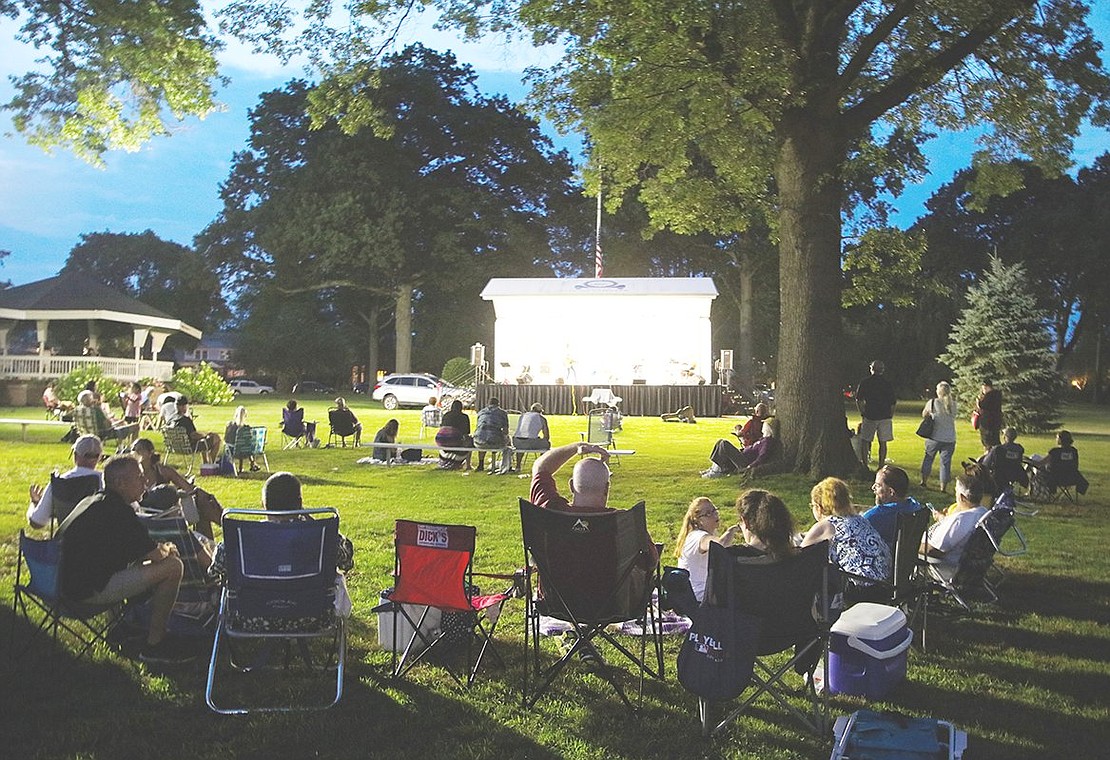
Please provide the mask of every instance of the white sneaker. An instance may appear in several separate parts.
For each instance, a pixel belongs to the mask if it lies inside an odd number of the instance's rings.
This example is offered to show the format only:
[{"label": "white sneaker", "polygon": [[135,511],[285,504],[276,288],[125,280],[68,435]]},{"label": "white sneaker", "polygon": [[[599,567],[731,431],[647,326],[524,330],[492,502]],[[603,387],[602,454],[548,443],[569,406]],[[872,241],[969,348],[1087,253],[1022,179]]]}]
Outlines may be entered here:
[{"label": "white sneaker", "polygon": [[728,474],[715,465],[701,474],[701,478],[718,478],[727,476]]}]

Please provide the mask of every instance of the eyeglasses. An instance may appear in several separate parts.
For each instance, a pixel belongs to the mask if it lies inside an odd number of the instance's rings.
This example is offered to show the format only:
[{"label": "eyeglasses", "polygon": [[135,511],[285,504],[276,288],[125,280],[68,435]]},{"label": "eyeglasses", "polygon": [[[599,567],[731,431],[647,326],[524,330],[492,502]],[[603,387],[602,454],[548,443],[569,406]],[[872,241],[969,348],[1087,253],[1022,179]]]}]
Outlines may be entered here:
[{"label": "eyeglasses", "polygon": [[698,514],[698,518],[710,516],[719,514],[719,510],[716,508],[714,508],[709,511]]}]

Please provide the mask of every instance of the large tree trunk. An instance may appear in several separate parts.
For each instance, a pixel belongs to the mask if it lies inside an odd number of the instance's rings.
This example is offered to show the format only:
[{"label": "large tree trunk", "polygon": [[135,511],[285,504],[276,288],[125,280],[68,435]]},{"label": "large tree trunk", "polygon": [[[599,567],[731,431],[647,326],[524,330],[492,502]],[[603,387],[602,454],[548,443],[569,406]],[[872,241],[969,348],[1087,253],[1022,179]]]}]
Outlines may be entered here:
[{"label": "large tree trunk", "polygon": [[738,259],[740,288],[739,311],[739,341],[735,380],[733,385],[743,392],[749,392],[754,384],[752,311],[753,285],[754,281],[752,255],[742,251]]},{"label": "large tree trunk", "polygon": [[376,304],[371,304],[366,311],[360,311],[359,315],[367,325],[368,334],[367,351],[366,381],[372,388],[377,378],[377,373],[381,366],[379,338],[380,321],[379,317],[380,307]]},{"label": "large tree trunk", "polygon": [[838,359],[841,342],[841,280],[840,249],[842,188],[835,172],[844,148],[832,133],[831,119],[822,119],[816,111],[795,111],[784,116],[781,147],[775,169],[780,205],[780,330],[776,401],[786,461],[794,470],[808,473],[811,477],[846,476],[860,470],[849,441],[841,387],[843,371]]},{"label": "large tree trunk", "polygon": [[398,288],[395,306],[395,371],[399,373],[407,373],[412,371],[411,365],[412,345],[412,310],[413,288],[409,285],[402,285]]}]

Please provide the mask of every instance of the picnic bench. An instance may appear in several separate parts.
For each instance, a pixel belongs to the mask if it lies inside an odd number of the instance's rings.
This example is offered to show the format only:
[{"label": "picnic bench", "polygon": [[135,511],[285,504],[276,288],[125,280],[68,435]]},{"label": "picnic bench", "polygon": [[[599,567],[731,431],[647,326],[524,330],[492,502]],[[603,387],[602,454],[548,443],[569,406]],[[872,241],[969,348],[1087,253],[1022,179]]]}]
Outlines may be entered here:
[{"label": "picnic bench", "polygon": [[39,426],[56,426],[72,427],[72,423],[59,420],[31,419],[22,418],[0,418],[0,424],[21,425],[21,440],[26,443],[26,434],[28,426],[34,425]]}]

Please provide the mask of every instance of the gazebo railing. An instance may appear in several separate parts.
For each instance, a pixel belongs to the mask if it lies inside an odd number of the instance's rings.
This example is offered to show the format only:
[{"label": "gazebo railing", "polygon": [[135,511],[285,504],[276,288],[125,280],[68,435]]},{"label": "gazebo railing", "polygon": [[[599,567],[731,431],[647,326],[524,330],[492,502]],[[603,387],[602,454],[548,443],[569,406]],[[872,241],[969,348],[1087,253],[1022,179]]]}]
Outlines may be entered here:
[{"label": "gazebo railing", "polygon": [[173,361],[137,360],[118,357],[43,355],[2,355],[0,359],[0,378],[15,378],[48,380],[59,377],[81,367],[95,364],[101,366],[105,376],[120,380],[135,380],[148,377],[161,380],[168,380],[172,377],[174,366]]}]

